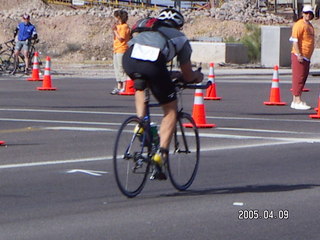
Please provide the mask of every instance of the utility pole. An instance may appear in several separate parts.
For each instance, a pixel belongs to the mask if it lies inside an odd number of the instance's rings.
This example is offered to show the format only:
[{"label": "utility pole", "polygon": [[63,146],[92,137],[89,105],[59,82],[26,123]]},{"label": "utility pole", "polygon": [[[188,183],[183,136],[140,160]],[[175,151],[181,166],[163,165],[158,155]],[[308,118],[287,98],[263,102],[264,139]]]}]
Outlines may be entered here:
[{"label": "utility pole", "polygon": [[181,0],[175,0],[174,3],[174,7],[179,9],[180,11],[181,9]]}]

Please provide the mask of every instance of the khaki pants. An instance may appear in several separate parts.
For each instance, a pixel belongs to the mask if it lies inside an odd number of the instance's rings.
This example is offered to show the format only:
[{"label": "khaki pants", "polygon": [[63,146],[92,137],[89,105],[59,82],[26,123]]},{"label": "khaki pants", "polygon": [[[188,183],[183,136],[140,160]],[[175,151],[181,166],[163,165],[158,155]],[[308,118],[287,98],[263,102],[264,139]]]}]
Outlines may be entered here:
[{"label": "khaki pants", "polygon": [[118,82],[125,82],[127,80],[127,76],[124,71],[123,69],[122,62],[123,54],[125,53],[114,53],[113,56],[113,61],[114,69],[117,83]]}]

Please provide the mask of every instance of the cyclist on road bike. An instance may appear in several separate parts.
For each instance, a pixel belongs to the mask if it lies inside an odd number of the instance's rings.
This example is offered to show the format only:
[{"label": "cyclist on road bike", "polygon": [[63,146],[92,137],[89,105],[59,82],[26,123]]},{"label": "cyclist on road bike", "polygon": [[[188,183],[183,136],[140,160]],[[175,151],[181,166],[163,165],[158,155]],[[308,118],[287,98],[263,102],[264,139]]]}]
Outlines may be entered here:
[{"label": "cyclist on road bike", "polygon": [[[144,90],[146,87],[150,88],[153,94],[162,107],[164,113],[159,130],[160,140],[160,149],[156,156],[164,159],[167,157],[170,143],[176,124],[177,114],[177,103],[175,87],[173,83],[166,64],[176,56],[179,63],[183,78],[188,83],[200,83],[203,79],[203,74],[199,71],[193,71],[190,58],[192,51],[190,44],[186,36],[180,30],[184,24],[184,16],[178,11],[169,7],[160,12],[155,27],[156,31],[144,31],[136,35],[128,42],[129,48],[124,55],[123,60],[123,66],[126,73],[134,82],[134,86],[136,90],[135,99],[136,112],[139,118],[143,118],[145,114],[145,97]],[[156,172],[152,173],[151,179],[167,179],[159,163]],[[164,161],[156,161],[156,163]]]},{"label": "cyclist on road bike", "polygon": [[19,23],[14,33],[15,38],[17,34],[18,35],[17,40],[15,47],[15,59],[17,60],[21,50],[25,58],[25,71],[26,75],[28,73],[29,65],[29,50],[32,38],[33,39],[37,39],[37,35],[36,28],[30,21],[30,16],[29,14],[25,14],[22,16],[23,22]]}]

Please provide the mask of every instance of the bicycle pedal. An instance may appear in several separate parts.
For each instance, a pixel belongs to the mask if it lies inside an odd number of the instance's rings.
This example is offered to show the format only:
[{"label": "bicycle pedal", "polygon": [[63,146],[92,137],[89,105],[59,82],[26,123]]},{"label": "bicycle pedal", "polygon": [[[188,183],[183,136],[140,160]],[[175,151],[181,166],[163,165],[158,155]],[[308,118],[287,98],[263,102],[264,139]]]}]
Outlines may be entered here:
[{"label": "bicycle pedal", "polygon": [[165,173],[164,173],[160,170],[154,169],[154,170],[151,175],[150,178],[150,180],[167,180],[167,177]]}]

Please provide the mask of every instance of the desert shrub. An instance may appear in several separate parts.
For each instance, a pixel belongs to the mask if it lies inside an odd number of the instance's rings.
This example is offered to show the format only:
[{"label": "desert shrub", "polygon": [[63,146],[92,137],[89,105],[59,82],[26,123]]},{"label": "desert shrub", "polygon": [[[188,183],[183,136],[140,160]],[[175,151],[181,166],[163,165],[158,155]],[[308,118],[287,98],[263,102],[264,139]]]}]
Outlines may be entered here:
[{"label": "desert shrub", "polygon": [[224,42],[229,43],[236,43],[240,41],[238,40],[236,40],[233,36],[229,36],[225,38],[224,41]]},{"label": "desert shrub", "polygon": [[260,61],[261,53],[261,28],[257,25],[251,24],[247,24],[245,25],[246,29],[246,34],[241,38],[240,42],[244,44],[248,49],[248,55],[249,61],[255,63]]}]

